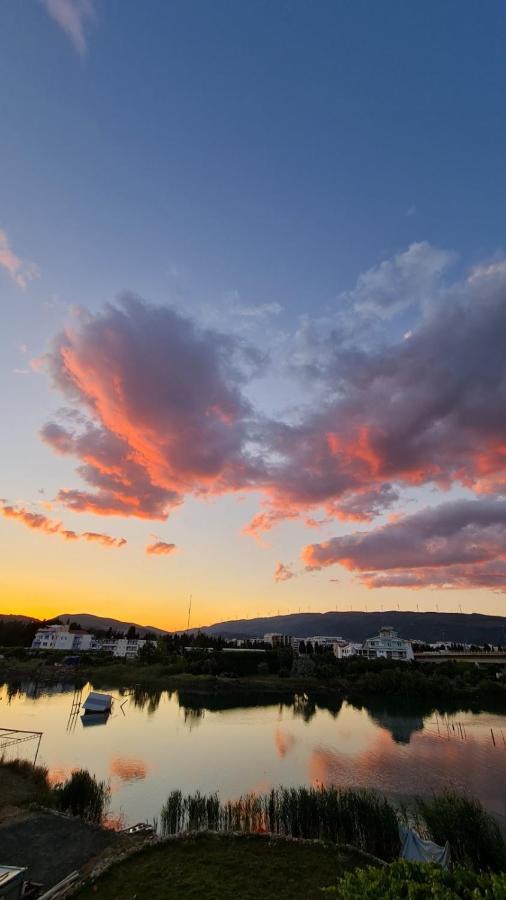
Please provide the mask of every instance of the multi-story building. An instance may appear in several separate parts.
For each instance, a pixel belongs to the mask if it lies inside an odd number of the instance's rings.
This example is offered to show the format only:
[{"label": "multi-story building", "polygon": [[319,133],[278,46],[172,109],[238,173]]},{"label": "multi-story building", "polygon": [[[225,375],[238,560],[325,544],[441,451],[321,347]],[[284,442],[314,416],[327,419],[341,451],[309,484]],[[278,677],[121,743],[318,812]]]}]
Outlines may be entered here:
[{"label": "multi-story building", "polygon": [[278,633],[268,633],[264,635],[263,639],[265,643],[270,643],[273,648],[283,646],[291,647],[293,639],[291,636]]},{"label": "multi-story building", "polygon": [[361,655],[370,658],[387,658],[411,661],[414,659],[414,653],[410,642],[400,638],[395,630],[390,627],[382,627],[378,635],[367,639],[362,646]]},{"label": "multi-story building", "polygon": [[51,625],[37,631],[31,645],[33,649],[71,651],[73,648],[75,633],[69,631],[69,627],[62,625]]},{"label": "multi-story building", "polygon": [[65,652],[82,652],[97,651],[108,652],[115,656],[129,659],[137,657],[141,648],[147,643],[145,639],[135,639],[123,638],[107,640],[99,640],[94,635],[81,631],[70,631],[67,625],[52,625],[38,630],[32,642],[32,649],[53,650]]},{"label": "multi-story building", "polygon": [[103,652],[107,652],[116,657],[131,659],[137,657],[141,649],[149,642],[144,639],[132,639],[124,637],[102,641],[99,648]]}]

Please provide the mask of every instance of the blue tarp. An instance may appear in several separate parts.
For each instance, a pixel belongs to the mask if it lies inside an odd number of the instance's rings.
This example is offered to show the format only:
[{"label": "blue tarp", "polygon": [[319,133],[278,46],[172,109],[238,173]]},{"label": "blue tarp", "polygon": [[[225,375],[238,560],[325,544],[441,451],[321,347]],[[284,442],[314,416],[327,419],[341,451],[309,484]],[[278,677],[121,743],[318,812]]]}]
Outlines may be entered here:
[{"label": "blue tarp", "polygon": [[400,827],[399,831],[401,842],[400,858],[410,861],[417,862],[433,862],[438,864],[445,868],[449,868],[450,856],[450,846],[448,840],[443,847],[438,845],[431,841],[422,839],[414,829]]}]

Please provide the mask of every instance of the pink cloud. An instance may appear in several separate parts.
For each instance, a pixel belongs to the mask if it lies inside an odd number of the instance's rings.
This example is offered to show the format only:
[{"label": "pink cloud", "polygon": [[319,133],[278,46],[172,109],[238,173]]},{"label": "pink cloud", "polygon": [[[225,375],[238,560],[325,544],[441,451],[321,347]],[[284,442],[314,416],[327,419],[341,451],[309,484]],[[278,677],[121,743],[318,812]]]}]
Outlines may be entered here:
[{"label": "pink cloud", "polygon": [[12,279],[20,288],[25,289],[30,281],[39,276],[39,270],[35,264],[23,260],[14,253],[10,246],[6,232],[0,229],[0,266],[6,269]]},{"label": "pink cloud", "polygon": [[358,572],[361,581],[369,587],[398,586],[415,588],[425,586],[454,587],[493,587],[506,590],[506,500],[481,498],[474,500],[460,500],[425,509],[367,532],[357,532],[305,547],[301,555],[308,569],[320,569],[337,563],[349,570]]},{"label": "pink cloud", "polygon": [[114,538],[104,533],[88,532],[81,533],[81,539],[91,542],[97,542],[107,547],[115,547],[119,548],[123,546],[128,542],[123,538]]},{"label": "pink cloud", "polygon": [[173,543],[168,543],[161,541],[156,541],[146,547],[146,554],[151,555],[167,555],[173,553],[176,549],[176,545]]},{"label": "pink cloud", "polygon": [[[338,324],[309,346],[302,374],[317,380],[324,399],[286,421],[261,415],[248,398],[246,387],[261,365],[261,355],[241,339],[199,326],[173,310],[129,297],[97,314],[82,315],[74,329],[59,334],[45,362],[56,386],[81,414],[72,424],[46,423],[41,436],[58,453],[77,457],[81,485],[63,485],[57,499],[72,510],[162,520],[188,497],[212,497],[228,493],[259,492],[262,507],[244,531],[255,536],[284,520],[301,518],[315,525],[315,511],[327,521],[371,522],[400,503],[402,489],[430,485],[444,490],[457,483],[484,499],[506,491],[506,421],[501,412],[506,404],[506,357],[503,350],[506,325],[506,266],[476,270],[472,278],[447,288],[438,280],[450,257],[418,243],[386,265],[369,271],[346,300],[362,313],[365,309],[384,320],[401,307],[425,308],[406,339],[354,341],[352,328]],[[372,560],[373,544],[354,535],[312,545],[304,551],[305,562],[313,568],[337,561],[374,583],[387,566],[385,553]],[[449,559],[437,566],[492,564],[494,556],[478,561],[452,559],[452,545],[467,543],[461,534],[445,539]],[[413,570],[407,547],[396,572]],[[370,568],[358,564],[368,552]],[[430,545],[429,558],[436,558],[435,544]],[[406,520],[388,523],[404,529]],[[430,304],[431,289],[439,302]],[[442,504],[441,519],[448,515]]]},{"label": "pink cloud", "polygon": [[17,520],[29,528],[46,534],[57,535],[68,541],[82,540],[98,542],[104,546],[120,548],[126,544],[126,540],[122,538],[115,538],[103,533],[88,532],[78,533],[72,530],[65,529],[61,521],[51,518],[39,513],[33,513],[22,507],[14,507],[3,501],[0,504],[0,514],[9,519]]},{"label": "pink cloud", "polygon": [[241,394],[242,367],[251,363],[251,354],[236,341],[212,331],[203,332],[190,321],[165,308],[151,307],[129,296],[119,307],[108,307],[103,314],[85,319],[79,332],[65,332],[58,337],[47,364],[57,386],[88,413],[89,421],[77,432],[49,422],[42,430],[42,438],[60,453],[77,455],[82,463],[78,472],[93,490],[62,489],[58,499],[71,509],[162,519],[189,494],[214,495],[244,487],[256,481],[258,465],[246,449],[250,406]]},{"label": "pink cloud", "polygon": [[289,580],[296,576],[290,567],[280,562],[278,562],[275,569],[274,576],[274,580],[277,582],[281,582]]}]

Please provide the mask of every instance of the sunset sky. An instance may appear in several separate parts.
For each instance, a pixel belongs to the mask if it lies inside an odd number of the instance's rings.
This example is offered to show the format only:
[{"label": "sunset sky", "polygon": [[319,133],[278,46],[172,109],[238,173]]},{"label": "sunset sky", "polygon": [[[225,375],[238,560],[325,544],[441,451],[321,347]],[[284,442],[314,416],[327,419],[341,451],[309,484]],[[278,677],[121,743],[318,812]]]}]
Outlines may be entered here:
[{"label": "sunset sky", "polygon": [[1,4],[0,244],[2,461],[0,611],[44,616],[83,611],[172,628],[185,627],[189,594],[193,595],[192,625],[299,610],[394,609],[506,612],[506,58],[506,8],[503,2],[288,0],[29,0]]}]

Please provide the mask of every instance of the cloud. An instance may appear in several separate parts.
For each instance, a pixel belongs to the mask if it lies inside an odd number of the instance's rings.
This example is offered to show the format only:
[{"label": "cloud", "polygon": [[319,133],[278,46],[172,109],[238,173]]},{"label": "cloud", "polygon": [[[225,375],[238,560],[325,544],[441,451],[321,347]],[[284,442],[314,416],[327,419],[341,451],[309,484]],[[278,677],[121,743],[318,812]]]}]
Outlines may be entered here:
[{"label": "cloud", "polygon": [[23,260],[14,253],[10,246],[6,232],[0,229],[0,266],[3,266],[9,274],[11,278],[20,288],[25,289],[30,281],[39,277],[39,271],[37,266],[33,263]]},{"label": "cloud", "polygon": [[146,554],[151,555],[166,555],[170,554],[176,550],[176,545],[173,543],[167,543],[163,541],[156,541],[146,547]]},{"label": "cloud", "polygon": [[387,318],[407,307],[422,304],[433,297],[442,275],[454,261],[454,255],[446,251],[433,247],[426,242],[418,242],[410,245],[408,249],[395,255],[392,259],[386,260],[360,275],[354,289],[348,293],[348,298],[356,308],[373,311],[381,317]]},{"label": "cloud", "polygon": [[81,533],[81,538],[87,541],[100,543],[107,547],[122,547],[128,542],[123,538],[114,538],[104,533],[88,532]]},{"label": "cloud", "polygon": [[189,494],[200,496],[221,494],[256,483],[263,464],[254,458],[248,446],[252,408],[240,389],[258,358],[256,352],[236,339],[211,330],[202,331],[192,321],[167,308],[150,306],[135,298],[126,296],[118,306],[108,306],[103,313],[83,318],[78,329],[60,334],[46,360],[55,385],[87,414],[86,424],[70,429],[51,421],[42,430],[42,438],[60,453],[77,455],[81,461],[79,473],[92,490],[61,489],[58,499],[71,509],[162,519]]},{"label": "cloud", "polygon": [[[251,383],[264,365],[262,353],[239,337],[201,326],[180,313],[129,296],[95,314],[82,314],[73,327],[58,335],[45,361],[53,383],[79,415],[45,424],[41,437],[58,453],[77,457],[81,485],[62,486],[57,499],[72,510],[163,520],[188,497],[208,498],[227,493],[258,492],[261,507],[244,531],[255,536],[287,519],[301,519],[309,524],[334,520],[369,523],[394,507],[397,517],[405,495],[427,485],[442,491],[459,484],[483,501],[506,492],[506,276],[506,264],[499,262],[477,266],[469,276],[449,286],[442,281],[452,255],[419,243],[358,279],[356,288],[347,295],[333,325],[330,315],[324,327],[306,322],[294,338],[289,370],[319,385],[310,403],[304,406],[294,380],[291,412],[278,417],[264,415],[253,405]],[[367,331],[367,323],[379,318],[374,307],[394,313],[402,310],[401,321],[380,332]],[[312,544],[308,564],[319,564],[327,552],[341,554],[341,544]],[[486,565],[480,576],[492,580],[494,556],[485,561],[447,560],[443,567]],[[355,569],[379,585],[382,564],[377,568]],[[413,580],[411,562],[388,576]],[[451,576],[472,579],[468,568]],[[357,535],[348,535],[352,553]]]},{"label": "cloud", "polygon": [[65,529],[61,521],[49,518],[43,514],[31,512],[23,507],[15,507],[2,500],[0,504],[0,514],[9,519],[17,520],[30,529],[37,530],[49,535],[57,535],[68,541],[74,541],[81,540],[98,542],[104,546],[120,548],[127,543],[125,538],[115,538],[103,533],[88,532],[78,533],[72,530]]},{"label": "cloud", "polygon": [[295,574],[290,567],[280,562],[278,562],[275,569],[274,576],[274,580],[277,582],[281,582],[289,580],[295,576]]},{"label": "cloud", "polygon": [[428,304],[418,324],[413,326],[411,336],[368,348],[342,346],[340,340],[323,355],[318,376],[325,389],[321,402],[299,416],[298,422],[264,422],[264,443],[270,447],[271,463],[268,468],[270,507],[262,511],[264,526],[283,519],[283,514],[318,506],[334,517],[372,519],[394,503],[400,488],[434,484],[443,490],[456,483],[481,494],[494,494],[506,489],[506,420],[502,412],[506,406],[506,267],[496,267],[450,287],[432,304]]},{"label": "cloud", "polygon": [[88,25],[93,23],[96,17],[95,0],[40,0],[49,14],[69,37],[79,55],[84,56],[87,50],[86,33]]},{"label": "cloud", "polygon": [[309,569],[317,569],[338,563],[349,570],[360,573],[360,580],[369,587],[394,586],[414,587],[429,586],[472,587],[482,586],[506,589],[506,500],[487,498],[453,501],[425,509],[367,532],[357,532],[307,546],[302,550],[302,558]]}]

